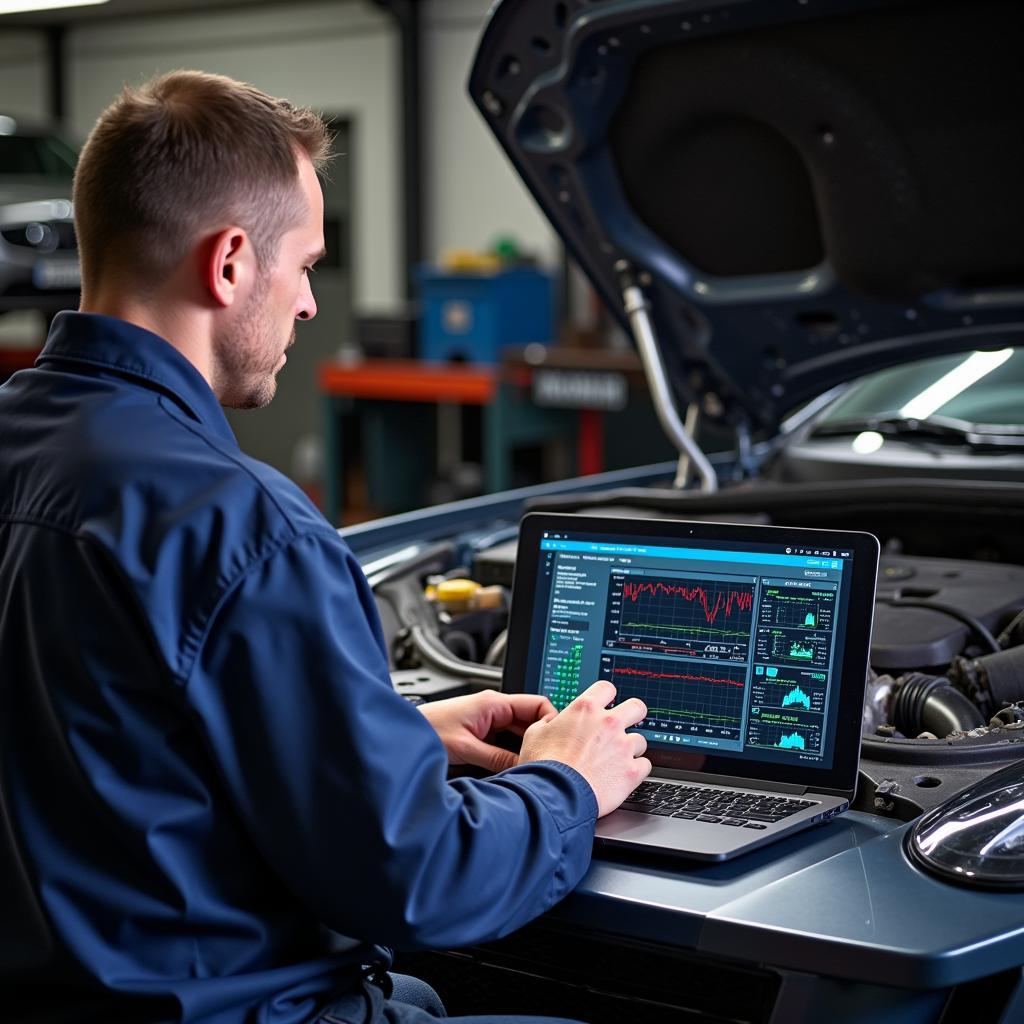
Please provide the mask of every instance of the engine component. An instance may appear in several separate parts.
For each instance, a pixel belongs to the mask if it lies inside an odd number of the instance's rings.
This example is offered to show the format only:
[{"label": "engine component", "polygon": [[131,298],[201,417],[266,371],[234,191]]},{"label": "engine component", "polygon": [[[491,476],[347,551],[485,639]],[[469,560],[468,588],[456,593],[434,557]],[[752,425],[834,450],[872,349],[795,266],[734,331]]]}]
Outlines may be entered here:
[{"label": "engine component", "polygon": [[975,703],[987,717],[992,715],[997,709],[1024,699],[1024,645],[972,659],[957,657],[951,666],[949,676],[954,685]]},{"label": "engine component", "polygon": [[429,584],[427,589],[426,596],[435,600],[446,610],[453,613],[468,611],[471,606],[472,599],[481,588],[481,584],[473,580],[464,578],[452,578],[443,580],[435,584]]},{"label": "engine component", "polygon": [[862,726],[862,735],[868,736],[874,734],[889,723],[895,679],[888,675],[878,675],[869,668],[863,709]]},{"label": "engine component", "polygon": [[976,640],[990,653],[998,652],[1000,647],[992,633],[985,624],[968,613],[954,606],[928,599],[890,599],[878,596],[877,602],[895,608],[917,608],[939,613],[947,616],[965,625]]},{"label": "engine component", "polygon": [[[883,555],[879,566],[878,595],[881,600],[891,603],[876,612],[870,661],[875,670],[896,676],[909,671],[930,671],[939,675],[979,632],[968,620],[990,632],[1024,604],[1024,567],[946,559]],[[982,648],[994,649],[989,636],[980,640]]]},{"label": "engine component", "polygon": [[1010,726],[1024,726],[1024,702],[1017,702],[1001,709],[993,716],[989,723],[990,727],[995,728]]},{"label": "engine component", "polygon": [[505,628],[496,638],[491,645],[486,654],[484,660],[484,664],[494,666],[503,666],[507,648],[508,632]]},{"label": "engine component", "polygon": [[951,685],[948,678],[917,673],[911,673],[897,680],[893,690],[891,719],[897,730],[907,736],[915,737],[924,732],[932,733],[933,737],[943,737],[955,732],[966,732],[986,724],[986,720],[976,706],[962,693]]},{"label": "engine component", "polygon": [[512,585],[518,545],[518,539],[514,538],[477,552],[473,555],[473,564],[472,569],[473,577],[485,585],[497,584],[509,587]]},{"label": "engine component", "polygon": [[414,624],[401,632],[396,638],[394,646],[394,659],[399,668],[416,667],[415,663],[432,667],[456,678],[471,679],[495,689],[501,689],[502,669],[466,661],[454,655],[435,634],[418,624]]},{"label": "engine component", "polygon": [[448,629],[441,634],[441,638],[446,648],[454,655],[464,661],[471,662],[479,661],[477,646],[473,638],[469,633],[455,629]]},{"label": "engine component", "polygon": [[873,803],[874,809],[883,814],[891,814],[895,808],[895,796],[899,794],[900,787],[898,783],[890,778],[879,783],[876,788]]},{"label": "engine component", "polygon": [[896,818],[903,821],[909,821],[919,816],[922,810],[915,802],[903,794],[900,782],[893,778],[885,778],[876,784],[871,802],[871,809],[873,813]]},{"label": "engine component", "polygon": [[[921,673],[909,673],[894,679],[888,675],[877,675],[871,672],[868,680],[863,713],[862,732],[864,736],[925,738],[930,739],[968,733],[986,725],[985,718],[972,701],[961,691],[953,687],[949,678]],[[993,726],[1007,723],[993,720]]]},{"label": "engine component", "polygon": [[453,615],[443,615],[438,627],[440,637],[453,653],[466,660],[494,665],[499,662],[487,662],[486,655],[497,637],[503,632],[507,624],[507,599],[503,588],[496,588],[500,593],[502,603],[500,607],[490,608]]},{"label": "engine component", "polygon": [[997,639],[1000,648],[1005,649],[1020,645],[1024,645],[1024,611],[1022,611],[1008,624]]}]

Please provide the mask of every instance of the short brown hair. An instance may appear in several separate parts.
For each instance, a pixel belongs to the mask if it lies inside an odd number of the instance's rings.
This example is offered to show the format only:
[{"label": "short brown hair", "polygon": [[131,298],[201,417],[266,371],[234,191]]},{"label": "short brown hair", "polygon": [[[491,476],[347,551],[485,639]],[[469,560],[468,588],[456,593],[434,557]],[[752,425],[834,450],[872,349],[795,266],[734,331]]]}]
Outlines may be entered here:
[{"label": "short brown hair", "polygon": [[303,215],[296,152],[304,152],[318,169],[328,160],[331,138],[324,121],[311,110],[268,95],[250,85],[223,76],[194,71],[177,71],[157,77],[138,88],[126,86],[119,97],[100,115],[82,150],[74,181],[74,209],[84,288],[95,285],[106,266],[128,273],[137,280],[154,284],[174,270],[207,228],[235,223],[249,231],[260,265],[272,263],[281,235]]}]

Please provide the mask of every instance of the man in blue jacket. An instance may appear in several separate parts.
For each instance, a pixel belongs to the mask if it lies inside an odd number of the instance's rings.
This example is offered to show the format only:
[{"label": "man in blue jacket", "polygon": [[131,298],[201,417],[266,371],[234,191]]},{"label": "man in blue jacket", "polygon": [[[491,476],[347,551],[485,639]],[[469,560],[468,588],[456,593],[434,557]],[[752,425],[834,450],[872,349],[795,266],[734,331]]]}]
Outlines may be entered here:
[{"label": "man in blue jacket", "polygon": [[[337,534],[292,483],[240,452],[220,407],[259,407],[271,400],[295,323],[316,314],[308,276],[323,251],[322,197],[315,170],[326,158],[328,135],[316,115],[227,78],[179,71],[124,93],[99,119],[81,155],[74,196],[83,278],[82,311],[58,316],[37,364],[0,388],[0,986],[4,1021],[306,1024],[312,1021],[423,1021],[431,1014],[389,995],[389,947],[445,947],[490,939],[522,925],[570,892],[588,866],[595,818],[613,809],[650,770],[641,736],[625,732],[646,714],[636,699],[612,708],[612,684],[600,681],[559,716],[543,698],[487,693],[414,709],[393,692],[373,599],[357,564]],[[446,781],[449,760],[505,769],[486,779]],[[489,743],[502,727],[525,733],[518,759]]]}]

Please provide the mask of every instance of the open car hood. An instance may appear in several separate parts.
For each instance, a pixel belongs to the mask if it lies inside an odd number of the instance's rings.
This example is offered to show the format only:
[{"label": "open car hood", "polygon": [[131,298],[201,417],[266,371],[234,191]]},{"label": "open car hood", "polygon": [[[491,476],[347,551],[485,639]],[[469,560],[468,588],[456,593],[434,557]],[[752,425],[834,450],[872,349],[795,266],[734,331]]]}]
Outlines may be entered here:
[{"label": "open car hood", "polygon": [[1016,2],[854,2],[842,0],[501,0],[491,13],[470,74],[470,95],[551,223],[616,317],[629,328],[622,292],[628,281],[641,287],[671,386],[682,403],[698,398],[709,416],[772,431],[789,408],[864,373],[925,356],[1021,343],[1024,326],[1024,6]]}]

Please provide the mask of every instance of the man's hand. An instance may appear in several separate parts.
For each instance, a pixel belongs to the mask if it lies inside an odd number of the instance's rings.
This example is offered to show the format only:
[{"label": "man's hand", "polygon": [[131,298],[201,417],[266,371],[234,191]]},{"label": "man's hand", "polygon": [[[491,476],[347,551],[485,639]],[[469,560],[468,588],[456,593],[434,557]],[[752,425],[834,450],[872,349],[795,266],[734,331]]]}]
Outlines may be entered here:
[{"label": "man's hand", "polygon": [[639,698],[630,698],[614,708],[607,708],[616,695],[615,687],[608,681],[598,681],[581,694],[559,714],[551,712],[526,730],[519,758],[519,764],[540,760],[556,760],[569,765],[581,774],[593,788],[598,804],[598,817],[613,811],[651,771],[652,764],[644,755],[648,743],[643,735],[624,731],[647,716],[647,708]]},{"label": "man's hand", "polygon": [[555,707],[544,696],[525,694],[504,694],[494,691],[484,692],[423,704],[418,707],[439,735],[447,751],[450,763],[454,765],[471,764],[496,772],[512,767],[520,761],[517,755],[488,742],[498,731],[507,730],[522,736],[530,726],[547,716],[556,715]]}]

